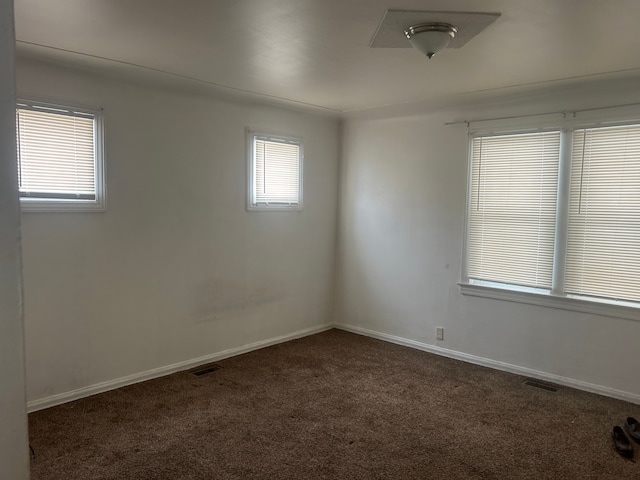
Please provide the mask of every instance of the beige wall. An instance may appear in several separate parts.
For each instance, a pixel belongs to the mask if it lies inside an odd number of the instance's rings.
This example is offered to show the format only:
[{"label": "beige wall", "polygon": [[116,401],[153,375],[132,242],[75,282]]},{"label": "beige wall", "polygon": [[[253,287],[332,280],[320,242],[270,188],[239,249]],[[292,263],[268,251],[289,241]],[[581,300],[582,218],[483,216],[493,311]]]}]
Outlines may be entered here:
[{"label": "beige wall", "polygon": [[[143,87],[30,61],[18,62],[18,95],[105,108],[108,207],[105,213],[23,213],[24,278],[28,400],[44,406],[52,396],[64,401],[73,392],[82,395],[87,387],[132,378],[186,361],[296,332],[316,329],[331,322],[336,231],[339,121],[335,118],[253,104],[217,100],[207,96]],[[297,212],[249,212],[245,211],[246,166],[245,131],[248,127],[299,136],[305,141],[304,182],[304,210]]]},{"label": "beige wall", "polygon": [[1,479],[25,480],[29,477],[28,468],[27,422],[25,400],[24,339],[21,304],[20,257],[20,223],[17,186],[15,136],[15,99],[13,2],[9,0],[0,0],[0,206],[0,475]]}]

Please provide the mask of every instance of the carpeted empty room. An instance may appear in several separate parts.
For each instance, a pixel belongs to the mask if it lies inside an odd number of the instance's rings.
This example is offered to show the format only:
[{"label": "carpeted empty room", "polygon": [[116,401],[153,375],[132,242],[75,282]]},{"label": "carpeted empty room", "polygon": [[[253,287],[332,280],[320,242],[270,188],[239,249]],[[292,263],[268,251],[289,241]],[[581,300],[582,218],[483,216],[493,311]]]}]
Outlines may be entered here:
[{"label": "carpeted empty room", "polygon": [[187,370],[30,414],[30,440],[36,456],[32,459],[32,480],[129,479],[484,479],[603,479],[640,478],[640,466],[617,455],[610,446],[610,428],[628,415],[640,413],[640,406],[556,385],[557,392],[526,385],[524,377],[466,363],[336,329],[219,361],[216,369],[199,376]]},{"label": "carpeted empty room", "polygon": [[0,431],[0,480],[295,480],[640,479],[640,24],[639,0],[0,0]]}]

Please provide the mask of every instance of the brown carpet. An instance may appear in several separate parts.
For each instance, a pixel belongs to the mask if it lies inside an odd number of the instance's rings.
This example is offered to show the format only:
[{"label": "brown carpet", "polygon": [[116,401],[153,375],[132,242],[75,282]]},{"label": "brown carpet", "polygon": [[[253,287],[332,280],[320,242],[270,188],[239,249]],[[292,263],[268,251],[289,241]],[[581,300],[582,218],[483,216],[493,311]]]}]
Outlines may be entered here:
[{"label": "brown carpet", "polygon": [[[36,452],[31,468],[32,480],[119,479],[152,480],[205,479],[640,479],[640,464],[620,458],[611,447],[610,430],[630,415],[640,419],[640,406],[562,387],[555,393],[524,385],[524,378],[341,331],[331,331],[220,361],[221,370],[199,377],[185,371],[30,414],[30,441]],[[635,444],[636,458],[640,458],[640,445]]]}]

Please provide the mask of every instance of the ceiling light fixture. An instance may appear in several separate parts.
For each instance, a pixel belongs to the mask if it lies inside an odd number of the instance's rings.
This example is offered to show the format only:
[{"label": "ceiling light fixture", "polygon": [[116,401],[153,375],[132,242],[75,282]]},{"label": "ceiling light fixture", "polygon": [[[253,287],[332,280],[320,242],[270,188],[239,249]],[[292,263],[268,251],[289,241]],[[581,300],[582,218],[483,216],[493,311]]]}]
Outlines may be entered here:
[{"label": "ceiling light fixture", "polygon": [[449,43],[455,36],[458,31],[457,28],[447,23],[425,23],[409,27],[404,32],[413,47],[421,53],[425,55],[430,59],[441,50],[447,47]]}]

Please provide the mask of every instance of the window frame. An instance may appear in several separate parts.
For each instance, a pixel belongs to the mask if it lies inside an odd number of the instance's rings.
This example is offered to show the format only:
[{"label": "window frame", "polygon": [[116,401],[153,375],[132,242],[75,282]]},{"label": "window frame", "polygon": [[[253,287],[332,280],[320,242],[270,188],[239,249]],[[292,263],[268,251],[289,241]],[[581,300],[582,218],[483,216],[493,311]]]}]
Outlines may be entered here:
[{"label": "window frame", "polygon": [[[247,211],[301,211],[303,208],[303,188],[304,154],[304,141],[302,137],[290,135],[284,135],[260,129],[253,129],[247,128],[246,132],[247,152],[247,176],[246,199],[246,207]],[[297,204],[292,204],[276,203],[272,204],[266,203],[264,204],[255,202],[255,184],[256,180],[255,165],[255,139],[258,137],[263,137],[267,139],[294,144],[298,145],[298,200]]]},{"label": "window frame", "polygon": [[[32,197],[20,195],[20,203],[22,212],[102,212],[106,210],[106,191],[104,139],[104,112],[102,108],[90,107],[58,102],[44,101],[28,97],[21,97],[16,100],[16,112],[21,108],[38,111],[40,106],[44,110],[48,109],[79,113],[93,116],[94,130],[94,177],[95,199],[66,199],[51,197]],[[19,135],[19,125],[16,125],[16,130]],[[18,138],[16,138],[17,147],[19,150]],[[18,174],[20,174],[20,165],[18,164]]]},{"label": "window frame", "polygon": [[[513,126],[513,119],[507,124],[480,127],[469,130],[467,181],[461,274],[459,285],[461,294],[480,297],[549,307],[598,315],[608,316],[640,321],[640,298],[637,302],[564,293],[564,281],[566,266],[571,180],[571,160],[573,145],[573,131],[581,129],[634,125],[640,124],[640,117],[637,111],[614,119],[585,114],[586,119],[577,119],[575,114],[562,113],[562,118],[552,118],[523,125],[519,128]],[[552,286],[549,290],[488,281],[470,279],[468,275],[469,233],[473,164],[473,138],[482,137],[541,132],[544,131],[559,131],[561,135],[558,163],[558,186],[556,194],[557,205],[554,249]]]}]

